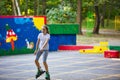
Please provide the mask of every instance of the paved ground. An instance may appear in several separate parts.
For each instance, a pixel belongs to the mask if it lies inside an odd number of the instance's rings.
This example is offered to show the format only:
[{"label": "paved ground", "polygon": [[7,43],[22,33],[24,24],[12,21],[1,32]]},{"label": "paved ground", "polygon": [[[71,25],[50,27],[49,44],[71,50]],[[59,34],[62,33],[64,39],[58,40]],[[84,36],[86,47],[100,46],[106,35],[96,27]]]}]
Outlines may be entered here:
[{"label": "paved ground", "polygon": [[[80,54],[79,52],[73,51],[66,51],[62,52],[50,52],[48,60],[49,68],[51,76],[51,80],[120,80],[120,59],[112,59],[104,58],[102,54]],[[12,56],[0,57],[0,80],[35,80],[34,76],[36,72],[36,68],[34,64],[34,60],[35,56],[31,54],[26,54],[28,55],[20,55]],[[44,80],[44,73],[43,75],[37,80]]]}]

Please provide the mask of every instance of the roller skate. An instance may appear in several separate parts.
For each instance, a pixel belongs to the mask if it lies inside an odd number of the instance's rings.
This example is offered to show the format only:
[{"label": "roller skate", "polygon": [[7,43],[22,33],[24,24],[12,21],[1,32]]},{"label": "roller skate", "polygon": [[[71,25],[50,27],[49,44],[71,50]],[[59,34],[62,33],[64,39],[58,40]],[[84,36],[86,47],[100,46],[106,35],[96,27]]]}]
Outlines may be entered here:
[{"label": "roller skate", "polygon": [[35,77],[36,77],[36,79],[44,73],[46,71],[39,70],[38,71]]},{"label": "roller skate", "polygon": [[50,80],[50,74],[47,72],[46,71],[45,78],[46,80]]}]

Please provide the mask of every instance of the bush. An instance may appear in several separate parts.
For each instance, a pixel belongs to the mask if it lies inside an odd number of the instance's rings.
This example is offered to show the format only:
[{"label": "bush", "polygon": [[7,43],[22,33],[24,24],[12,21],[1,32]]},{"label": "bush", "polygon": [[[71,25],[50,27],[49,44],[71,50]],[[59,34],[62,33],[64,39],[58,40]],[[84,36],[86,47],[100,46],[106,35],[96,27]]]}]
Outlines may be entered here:
[{"label": "bush", "polygon": [[69,6],[65,6],[59,5],[59,7],[57,8],[53,8],[49,10],[47,10],[47,20],[49,24],[56,23],[75,23],[76,21],[76,12],[71,10],[73,9]]}]

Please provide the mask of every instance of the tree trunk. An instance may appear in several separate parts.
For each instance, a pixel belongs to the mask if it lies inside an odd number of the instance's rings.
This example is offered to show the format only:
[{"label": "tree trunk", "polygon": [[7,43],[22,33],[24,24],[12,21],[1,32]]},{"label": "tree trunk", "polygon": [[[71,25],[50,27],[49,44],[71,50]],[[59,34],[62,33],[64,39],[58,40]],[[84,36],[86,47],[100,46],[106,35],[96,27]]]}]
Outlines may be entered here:
[{"label": "tree trunk", "polygon": [[104,23],[105,25],[104,19],[106,11],[106,7],[105,2],[102,6],[102,14],[100,19],[101,25],[104,29]]},{"label": "tree trunk", "polygon": [[28,15],[28,0],[25,0],[26,5],[25,10],[25,15]]},{"label": "tree trunk", "polygon": [[77,22],[79,25],[79,34],[82,34],[82,29],[81,31],[82,27],[82,0],[78,0],[77,3]]},{"label": "tree trunk", "polygon": [[93,34],[99,34],[99,30],[100,22],[99,12],[98,5],[96,6],[95,4],[95,8],[94,6],[95,10],[96,17],[95,26],[93,30]]},{"label": "tree trunk", "polygon": [[99,17],[101,17],[100,20],[101,25],[104,29],[104,15],[103,14]]},{"label": "tree trunk", "polygon": [[39,10],[39,0],[37,0],[37,14],[38,16],[40,11]]},{"label": "tree trunk", "polygon": [[46,0],[42,0],[42,15],[45,15],[46,5]]},{"label": "tree trunk", "polygon": [[21,13],[20,8],[18,2],[18,0],[15,0],[16,8],[17,6],[18,16],[21,16]]},{"label": "tree trunk", "polygon": [[107,20],[106,26],[108,27],[109,26],[109,22],[111,10],[109,10],[113,7],[112,6],[108,7],[108,9]]},{"label": "tree trunk", "polygon": [[17,16],[16,8],[15,3],[15,2],[16,1],[12,0],[13,11],[15,16]]},{"label": "tree trunk", "polygon": [[37,14],[37,0],[34,0],[34,16],[38,15]]}]

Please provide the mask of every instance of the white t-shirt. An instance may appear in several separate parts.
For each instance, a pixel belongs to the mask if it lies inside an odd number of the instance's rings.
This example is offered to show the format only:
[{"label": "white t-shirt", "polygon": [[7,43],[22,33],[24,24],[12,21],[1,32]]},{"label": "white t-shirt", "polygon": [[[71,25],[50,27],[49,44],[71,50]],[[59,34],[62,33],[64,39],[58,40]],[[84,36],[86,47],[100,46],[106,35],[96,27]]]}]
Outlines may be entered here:
[{"label": "white t-shirt", "polygon": [[[39,33],[38,38],[39,40],[40,38],[39,49],[41,49],[42,48],[44,43],[45,43],[46,39],[50,39],[50,34],[48,34],[44,35],[43,33]],[[47,44],[44,48],[43,50],[49,50],[49,44],[47,42]]]}]

